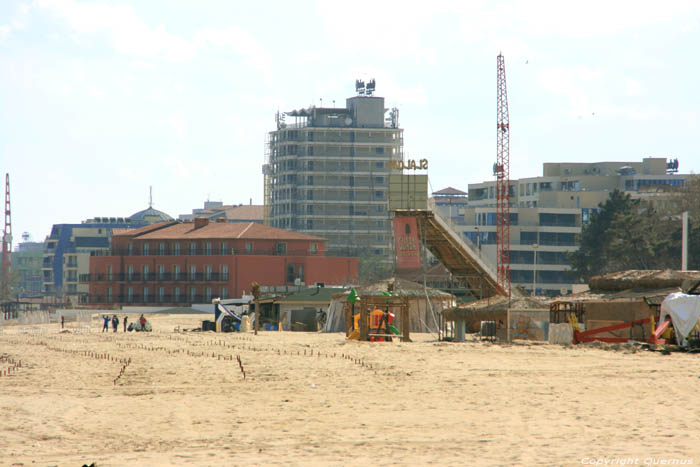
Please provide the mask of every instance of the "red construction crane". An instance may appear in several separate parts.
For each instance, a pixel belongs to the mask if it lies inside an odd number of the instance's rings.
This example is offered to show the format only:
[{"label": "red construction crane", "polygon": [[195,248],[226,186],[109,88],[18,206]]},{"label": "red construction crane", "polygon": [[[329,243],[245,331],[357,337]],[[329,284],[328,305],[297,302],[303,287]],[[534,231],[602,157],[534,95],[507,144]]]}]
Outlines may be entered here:
[{"label": "red construction crane", "polygon": [[10,258],[12,241],[11,224],[10,195],[10,191],[9,172],[6,176],[5,212],[4,231],[2,239],[2,286],[0,292],[0,299],[5,300],[9,300],[10,298],[9,294],[10,268],[11,263]]},{"label": "red construction crane", "polygon": [[510,270],[510,191],[509,168],[509,118],[504,57],[500,53],[497,58],[497,159],[493,169],[497,180],[496,192],[497,206],[497,277],[499,285],[510,295],[511,291]]}]

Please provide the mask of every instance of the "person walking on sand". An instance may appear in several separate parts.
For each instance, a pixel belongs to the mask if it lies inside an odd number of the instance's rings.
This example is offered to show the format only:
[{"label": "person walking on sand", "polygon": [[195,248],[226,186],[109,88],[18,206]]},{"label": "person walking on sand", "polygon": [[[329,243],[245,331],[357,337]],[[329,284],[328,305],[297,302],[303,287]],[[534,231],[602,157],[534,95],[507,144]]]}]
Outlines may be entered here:
[{"label": "person walking on sand", "polygon": [[61,329],[64,329],[64,317],[65,316],[61,315]]},{"label": "person walking on sand", "polygon": [[127,332],[127,316],[125,315],[123,319],[123,331],[126,332]]},{"label": "person walking on sand", "polygon": [[113,332],[116,333],[118,328],[119,320],[116,314],[112,316],[112,322]]},{"label": "person walking on sand", "polygon": [[110,320],[109,316],[105,315],[103,315],[103,320],[104,320],[102,332],[108,332],[109,328],[109,324]]}]

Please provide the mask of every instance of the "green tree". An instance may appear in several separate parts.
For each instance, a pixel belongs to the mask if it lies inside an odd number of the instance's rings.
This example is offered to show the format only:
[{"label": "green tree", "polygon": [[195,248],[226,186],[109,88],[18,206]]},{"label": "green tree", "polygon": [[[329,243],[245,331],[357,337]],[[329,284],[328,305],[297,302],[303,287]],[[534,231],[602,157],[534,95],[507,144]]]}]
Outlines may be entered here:
[{"label": "green tree", "polygon": [[[578,250],[568,255],[569,260],[572,266],[572,274],[575,279],[583,282],[592,276],[602,274],[608,271],[610,267],[608,255],[613,253],[613,257],[618,259],[622,253],[610,247],[610,243],[613,239],[611,230],[616,221],[626,219],[626,217],[637,213],[639,204],[638,200],[632,200],[630,196],[615,189],[610,195],[609,199],[599,205],[600,210],[592,214],[589,222],[584,225],[580,237],[580,246]],[[620,243],[615,243],[616,247],[621,247]]]},{"label": "green tree", "polygon": [[688,269],[693,270],[700,270],[700,175],[692,175],[687,178],[683,187],[675,194],[674,198],[670,204],[675,215],[674,220],[670,223],[675,226],[671,235],[672,243],[669,253],[674,259],[674,267],[679,269],[681,262],[681,252],[682,228],[680,217],[683,212],[688,212],[689,221],[688,224]]},{"label": "green tree", "polygon": [[[700,270],[700,221],[691,218],[689,221],[688,232],[688,270]],[[674,264],[673,268],[680,268],[682,253],[682,227],[680,221],[676,221],[677,225],[671,235],[671,247],[669,248],[668,255],[673,258]]]},{"label": "green tree", "polygon": [[649,209],[641,212],[620,212],[614,218],[605,234],[606,241],[602,248],[605,262],[600,273],[605,273],[633,269],[662,269],[674,267],[673,246],[673,223],[653,210]]},{"label": "green tree", "polygon": [[638,201],[616,190],[605,203],[601,203],[599,212],[591,216],[590,222],[584,226],[580,238],[580,249],[568,256],[572,266],[572,274],[578,281],[587,281],[591,276],[632,269],[679,269],[681,265],[681,249],[682,227],[679,213],[683,210],[689,211],[688,269],[700,270],[700,218],[693,214],[700,209],[700,178],[694,178],[686,188],[678,193],[675,201],[670,204],[676,208],[668,212],[658,212],[651,207],[643,209]]},{"label": "green tree", "polygon": [[678,213],[687,211],[690,218],[700,222],[700,175],[692,175],[687,178],[682,189],[678,192],[677,197]]}]

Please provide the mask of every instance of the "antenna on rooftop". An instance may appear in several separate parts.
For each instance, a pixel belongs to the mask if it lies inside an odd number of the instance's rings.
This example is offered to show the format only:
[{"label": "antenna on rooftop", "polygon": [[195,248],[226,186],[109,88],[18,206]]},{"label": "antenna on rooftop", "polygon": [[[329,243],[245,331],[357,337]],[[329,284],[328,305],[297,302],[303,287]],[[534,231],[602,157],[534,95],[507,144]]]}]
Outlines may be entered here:
[{"label": "antenna on rooftop", "polygon": [[364,95],[365,91],[365,82],[362,80],[357,79],[355,85],[357,94],[360,95]]},{"label": "antenna on rooftop", "polygon": [[153,203],[152,202],[152,186],[149,186],[149,208],[151,208]]},{"label": "antenna on rooftop", "polygon": [[374,92],[376,88],[376,81],[377,80],[373,79],[369,81],[366,86],[366,91],[365,91],[367,96],[371,96]]},{"label": "antenna on rooftop", "polygon": [[359,96],[371,96],[375,92],[376,86],[376,81],[374,78],[366,83],[362,80],[356,79],[356,91]]}]

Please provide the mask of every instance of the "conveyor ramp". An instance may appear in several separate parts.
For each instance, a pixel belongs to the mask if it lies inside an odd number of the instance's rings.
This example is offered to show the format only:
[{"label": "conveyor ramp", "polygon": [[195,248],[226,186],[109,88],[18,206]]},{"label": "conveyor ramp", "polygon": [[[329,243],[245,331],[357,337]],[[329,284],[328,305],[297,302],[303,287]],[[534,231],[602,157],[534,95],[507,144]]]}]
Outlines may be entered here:
[{"label": "conveyor ramp", "polygon": [[442,219],[430,210],[404,210],[400,209],[393,211],[396,217],[414,217],[417,219],[420,242],[455,276],[465,277],[469,289],[476,298],[484,298],[496,295],[508,295],[498,283],[495,269],[482,259],[474,249],[470,248],[457,232],[450,228],[447,222]]}]

